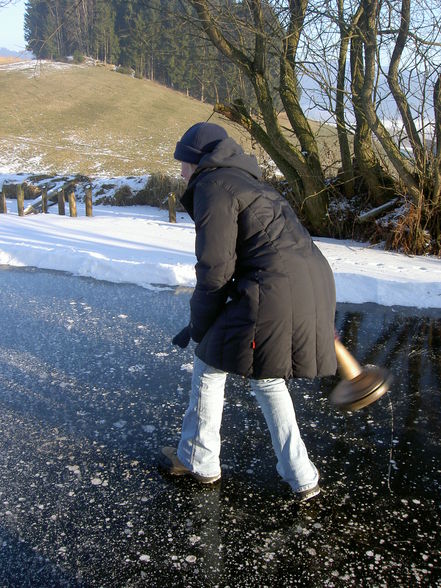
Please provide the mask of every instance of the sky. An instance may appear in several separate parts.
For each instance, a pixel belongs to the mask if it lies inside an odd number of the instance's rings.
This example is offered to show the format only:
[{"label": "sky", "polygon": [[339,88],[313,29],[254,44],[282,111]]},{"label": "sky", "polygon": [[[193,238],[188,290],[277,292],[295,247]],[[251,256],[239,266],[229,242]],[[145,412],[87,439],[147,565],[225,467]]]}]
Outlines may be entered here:
[{"label": "sky", "polygon": [[15,51],[20,51],[25,50],[25,44],[23,27],[24,21],[24,14],[25,0],[12,0],[12,3],[3,8],[0,8],[0,46]]},{"label": "sky", "polygon": [[[47,215],[38,214],[18,217],[16,200],[7,200],[8,214],[0,214],[0,266],[31,267],[66,271],[76,275],[119,283],[131,283],[147,288],[170,286],[195,287],[194,224],[186,213],[178,213],[177,224],[168,223],[168,211],[145,206],[125,207],[95,206],[93,217],[86,217],[83,203],[78,203],[78,218],[71,218],[66,206],[66,216],[58,216],[58,206],[51,207]],[[402,306],[422,308],[441,308],[441,259],[433,257],[411,256],[390,252],[362,243],[329,239],[316,239],[316,243],[329,262],[334,273],[338,302],[366,303],[372,302],[388,306]],[[101,186],[94,187],[95,194]]]}]

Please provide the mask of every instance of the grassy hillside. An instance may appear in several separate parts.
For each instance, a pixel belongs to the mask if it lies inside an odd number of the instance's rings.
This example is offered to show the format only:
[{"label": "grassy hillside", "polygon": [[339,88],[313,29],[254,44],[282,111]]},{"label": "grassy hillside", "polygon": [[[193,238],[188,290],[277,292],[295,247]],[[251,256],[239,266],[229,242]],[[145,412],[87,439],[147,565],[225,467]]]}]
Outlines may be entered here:
[{"label": "grassy hillside", "polygon": [[[213,107],[146,80],[138,80],[102,67],[30,62],[0,64],[0,102],[2,109],[0,120],[0,173],[18,172],[76,173],[88,175],[137,175],[159,171],[178,172],[178,167],[173,157],[175,143],[185,130],[195,122],[208,119]],[[246,147],[247,139],[223,119],[212,117],[212,121],[221,123]]]},{"label": "grassy hillside", "polygon": [[[3,60],[0,64],[0,102],[2,109],[0,120],[0,173],[82,174],[92,176],[126,176],[157,172],[178,173],[179,167],[173,158],[174,145],[187,128],[195,122],[208,119],[212,112],[212,107],[153,82],[131,78],[103,66],[63,64],[47,62]],[[333,127],[311,123],[318,136],[324,165],[335,172],[336,150],[336,132]],[[230,134],[243,145],[246,151],[252,150],[247,133],[220,117],[214,116],[210,120],[225,126]],[[282,116],[281,124],[290,127],[286,117]]]}]

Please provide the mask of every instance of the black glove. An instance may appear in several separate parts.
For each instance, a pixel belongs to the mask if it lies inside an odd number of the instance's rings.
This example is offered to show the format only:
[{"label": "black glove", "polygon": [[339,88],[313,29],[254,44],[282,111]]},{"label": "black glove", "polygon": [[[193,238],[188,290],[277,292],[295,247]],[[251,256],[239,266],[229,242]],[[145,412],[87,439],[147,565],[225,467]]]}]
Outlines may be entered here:
[{"label": "black glove", "polygon": [[172,340],[173,345],[177,345],[182,348],[186,348],[188,345],[190,341],[191,337],[190,331],[190,327],[186,325]]}]

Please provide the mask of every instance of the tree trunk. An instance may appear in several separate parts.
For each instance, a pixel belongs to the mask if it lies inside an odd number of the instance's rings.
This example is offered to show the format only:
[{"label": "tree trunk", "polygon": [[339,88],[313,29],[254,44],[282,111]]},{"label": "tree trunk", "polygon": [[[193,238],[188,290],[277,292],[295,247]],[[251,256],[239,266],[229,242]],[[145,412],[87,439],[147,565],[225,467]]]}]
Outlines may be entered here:
[{"label": "tree trunk", "polygon": [[422,178],[425,174],[426,162],[425,150],[420,139],[406,96],[399,85],[398,76],[398,69],[401,57],[407,41],[409,30],[411,0],[402,0],[401,19],[400,28],[392,56],[387,77],[389,86],[402,118],[402,120],[412,147],[415,158],[416,166]]},{"label": "tree trunk", "polygon": [[[303,143],[302,153],[285,137],[279,123],[273,104],[267,80],[262,76],[257,75],[251,80],[253,85],[269,138],[277,154],[277,159],[279,168],[291,184],[291,179],[295,170],[296,184],[296,191],[302,185],[301,200],[298,204],[301,214],[305,215],[314,230],[323,235],[327,233],[327,195],[325,183],[318,156],[315,140],[311,132],[309,136],[305,124],[309,127],[307,121],[300,109],[295,107],[288,113],[297,137],[300,142],[299,132]],[[288,168],[294,168],[289,171],[286,176]]]},{"label": "tree trunk", "polygon": [[345,93],[345,82],[346,54],[348,46],[346,39],[342,39],[339,55],[335,112],[337,128],[337,133],[339,145],[342,170],[342,176],[345,196],[349,199],[353,197],[354,193],[354,179],[351,153],[346,126],[344,113],[345,111],[344,101]]},{"label": "tree trunk", "polygon": [[361,32],[364,40],[365,64],[364,79],[360,94],[363,111],[370,129],[375,134],[399,176],[414,204],[418,206],[421,196],[421,190],[414,175],[414,171],[407,161],[401,154],[387,130],[379,119],[373,101],[373,93],[377,52],[377,20],[378,0],[362,0],[364,11],[364,16],[361,20],[362,27]]},{"label": "tree trunk", "polygon": [[345,90],[347,57],[350,39],[361,15],[362,11],[360,6],[349,27],[345,24],[343,11],[344,7],[343,0],[338,0],[338,14],[340,34],[340,42],[338,64],[336,96],[335,112],[340,153],[342,168],[342,174],[345,196],[349,199],[354,196],[354,174],[351,153],[345,119],[345,102],[346,88]]},{"label": "tree trunk", "polygon": [[354,153],[356,166],[355,173],[361,177],[367,188],[370,200],[374,206],[382,205],[393,196],[387,188],[393,186],[393,181],[387,175],[379,163],[373,147],[372,132],[365,115],[361,94],[363,86],[363,46],[360,36],[354,35],[351,40],[350,48],[351,70],[351,87],[352,99],[356,121],[356,128],[354,138]]},{"label": "tree trunk", "polygon": [[433,198],[434,206],[441,207],[441,74],[440,74],[435,84],[433,96],[435,119],[435,131],[434,135],[435,145],[435,149],[433,165],[433,177],[434,193]]},{"label": "tree trunk", "polygon": [[372,134],[365,118],[360,97],[363,80],[363,62],[362,43],[359,37],[354,36],[351,40],[350,47],[351,73],[351,90],[356,126],[354,138],[354,144],[355,174],[359,176],[366,186],[373,205],[377,205],[381,204],[381,183],[380,179],[377,159],[373,150],[372,139]]}]

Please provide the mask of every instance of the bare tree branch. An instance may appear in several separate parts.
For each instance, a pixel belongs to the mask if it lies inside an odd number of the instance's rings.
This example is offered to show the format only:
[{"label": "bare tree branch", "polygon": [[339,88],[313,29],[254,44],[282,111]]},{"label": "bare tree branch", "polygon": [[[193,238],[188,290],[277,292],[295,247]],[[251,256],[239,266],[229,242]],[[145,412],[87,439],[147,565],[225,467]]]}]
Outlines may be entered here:
[{"label": "bare tree branch", "polygon": [[7,5],[11,5],[16,4],[18,0],[0,0],[0,9],[6,7]]},{"label": "bare tree branch", "polygon": [[[428,47],[441,47],[441,42],[437,42],[432,40],[427,40],[417,35],[412,31],[408,31],[408,36],[417,42],[418,44],[427,46]],[[400,34],[400,29],[379,29],[378,34],[382,36],[389,35],[395,37]]]}]

